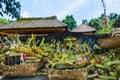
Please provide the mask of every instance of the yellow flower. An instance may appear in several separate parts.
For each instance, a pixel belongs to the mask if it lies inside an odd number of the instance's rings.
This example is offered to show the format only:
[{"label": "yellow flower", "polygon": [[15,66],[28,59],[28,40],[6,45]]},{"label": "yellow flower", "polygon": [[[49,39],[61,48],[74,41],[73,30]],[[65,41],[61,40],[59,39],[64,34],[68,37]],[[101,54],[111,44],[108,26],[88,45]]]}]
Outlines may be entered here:
[{"label": "yellow flower", "polygon": [[91,59],[90,62],[91,64],[95,64],[96,60],[95,59]]}]

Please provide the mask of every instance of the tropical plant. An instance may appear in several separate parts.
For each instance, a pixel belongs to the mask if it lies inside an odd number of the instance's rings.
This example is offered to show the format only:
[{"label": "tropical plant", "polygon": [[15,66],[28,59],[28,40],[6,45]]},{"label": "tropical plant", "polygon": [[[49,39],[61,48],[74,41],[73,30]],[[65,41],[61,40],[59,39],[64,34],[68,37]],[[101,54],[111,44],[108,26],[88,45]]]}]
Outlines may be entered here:
[{"label": "tropical plant", "polygon": [[20,16],[20,12],[21,8],[20,10],[21,7],[20,2],[15,1],[17,0],[0,0],[0,7],[1,11],[0,9],[0,15],[3,16],[5,15],[3,14],[5,14],[13,18],[17,18],[17,20]]},{"label": "tropical plant", "polygon": [[100,29],[95,33],[99,34],[103,34],[108,33],[113,29],[113,24],[115,23],[115,19],[111,19],[108,26],[106,27],[101,27],[101,29]]},{"label": "tropical plant", "polygon": [[82,22],[82,24],[87,24],[88,23],[87,19],[83,19]]},{"label": "tropical plant", "polygon": [[113,19],[117,20],[119,15],[116,13],[109,13],[111,14],[107,17],[111,20]]},{"label": "tropical plant", "polygon": [[102,25],[102,17],[105,15],[103,14],[99,17],[91,19],[88,23],[88,25],[96,29],[96,33],[99,34],[104,34],[110,32],[113,28],[114,23],[118,20],[118,14],[116,13],[110,13],[110,15],[108,15],[108,21],[110,22],[107,23],[107,27],[104,27],[103,23]]},{"label": "tropical plant", "polygon": [[75,19],[74,19],[73,15],[68,15],[65,17],[66,18],[62,20],[62,22],[68,25],[68,30],[72,30],[73,29],[77,26],[76,23]]}]

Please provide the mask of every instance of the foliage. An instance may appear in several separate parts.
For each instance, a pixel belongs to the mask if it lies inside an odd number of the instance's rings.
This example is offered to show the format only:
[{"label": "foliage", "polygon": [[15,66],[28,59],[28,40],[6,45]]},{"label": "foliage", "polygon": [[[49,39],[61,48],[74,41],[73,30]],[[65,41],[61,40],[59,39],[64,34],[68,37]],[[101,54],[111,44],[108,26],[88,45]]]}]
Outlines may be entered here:
[{"label": "foliage", "polygon": [[9,55],[14,55],[14,53],[18,53],[16,54],[20,55],[20,53],[23,53],[30,56],[34,56],[41,59],[43,56],[47,56],[47,54],[43,52],[43,50],[39,47],[37,46],[37,42],[35,40],[35,35],[32,34],[30,38],[27,38],[29,39],[25,42],[23,42],[20,40],[20,36],[18,35],[11,35],[7,37],[2,38],[4,39],[0,38],[0,42],[3,44],[0,46],[0,50],[3,52],[5,52],[1,54],[8,53],[8,52],[12,54]]},{"label": "foliage", "polygon": [[117,20],[119,15],[116,13],[109,13],[111,14],[107,17],[111,20],[113,19]]},{"label": "foliage", "polygon": [[72,30],[73,29],[77,26],[76,23],[75,19],[74,19],[73,15],[68,15],[65,17],[66,18],[62,20],[62,22],[68,25],[68,30]]},{"label": "foliage", "polygon": [[0,15],[3,16],[4,16],[4,14],[8,15],[10,17],[11,16],[13,18],[19,18],[20,16],[20,12],[21,8],[20,10],[21,7],[20,2],[18,2],[14,0],[0,0],[0,7],[1,11],[0,9]]},{"label": "foliage", "polygon": [[88,24],[90,26],[96,29],[97,30],[99,30],[101,27],[101,19],[99,18],[94,18],[90,20]]},{"label": "foliage", "polygon": [[88,20],[87,22],[87,19],[83,19],[82,22],[82,24],[87,24]]},{"label": "foliage", "polygon": [[108,19],[109,23],[108,21],[108,26],[106,27],[104,27],[102,23],[102,19],[103,13],[100,17],[91,19],[88,23],[88,25],[96,29],[96,33],[98,34],[102,34],[110,32],[113,28],[113,24],[118,20],[118,14],[116,13],[110,13],[110,15],[108,15]]},{"label": "foliage", "polygon": [[[115,79],[119,73],[117,72],[120,72],[120,48],[114,49],[109,50],[109,51],[104,54],[90,54],[92,51],[90,46],[88,42],[82,42],[81,40],[77,40],[74,38],[66,38],[64,43],[60,43],[59,41],[52,40],[52,42],[50,43],[46,43],[44,42],[45,38],[44,38],[40,41],[36,41],[35,35],[31,34],[33,35],[25,42],[20,41],[19,35],[9,35],[7,38],[5,35],[4,39],[2,36],[0,39],[1,44],[0,47],[0,51],[3,51],[2,54],[4,54],[9,51],[10,52],[13,54],[15,52],[19,54],[20,53],[25,53],[23,54],[34,56],[41,59],[47,58],[48,63],[50,64],[51,68],[55,68],[57,64],[58,65],[63,64],[68,64],[74,68],[79,68],[88,66],[90,64],[95,65],[91,68],[89,70],[93,72],[90,74],[93,74],[92,77],[94,76],[94,77],[96,76],[100,78]],[[0,61],[2,56],[3,58],[4,56],[0,54]],[[91,77],[91,75],[90,76],[87,77]]]},{"label": "foliage", "polygon": [[93,75],[88,76],[89,78],[92,77],[96,77],[96,76],[100,78],[107,79],[116,79],[117,75],[120,75],[116,72],[119,72],[120,70],[119,66],[120,68],[120,58],[118,57],[120,57],[117,53],[117,56],[115,52],[116,52],[116,50],[112,50],[114,49],[110,50],[104,54],[97,55],[95,54],[90,54],[93,55],[89,58],[91,58],[90,62],[93,62],[94,59],[94,66],[90,69],[90,73]]},{"label": "foliage", "polygon": [[[44,38],[40,41],[36,41],[35,39],[35,35],[31,34],[33,35],[25,42],[22,42],[19,35],[12,35],[12,34],[7,37],[2,38],[1,36],[0,41],[2,45],[0,45],[0,49],[2,54],[16,55],[16,52],[19,56],[20,53],[23,53],[27,55],[36,57],[42,59],[40,58],[47,57],[48,61],[51,66],[51,68],[53,68],[58,64],[67,64],[71,65],[75,67],[80,67],[84,65],[89,62],[85,59],[89,54],[90,54],[91,50],[88,44],[86,43],[82,43],[82,41],[80,40],[76,40],[76,38],[74,43],[71,41],[74,39],[71,40],[67,38],[65,42],[66,43],[61,43],[58,41],[53,40],[51,43],[44,43],[45,38]],[[79,54],[79,58],[78,56]]]},{"label": "foliage", "polygon": [[101,29],[100,29],[95,33],[100,34],[104,34],[110,32],[113,28],[113,24],[115,23],[115,19],[112,19],[111,21],[110,19],[109,26],[105,27],[101,27]]},{"label": "foliage", "polygon": [[10,22],[8,20],[4,19],[0,19],[0,22],[4,24],[8,24]]},{"label": "foliage", "polygon": [[74,68],[79,67],[80,67],[87,64],[89,62],[84,58],[89,55],[91,51],[90,50],[90,46],[89,48],[88,44],[84,43],[81,42],[81,40],[77,40],[73,39],[75,40],[71,39],[71,40],[67,38],[68,39],[64,39],[66,40],[64,44],[62,44],[59,42],[53,43],[55,47],[50,49],[51,51],[52,49],[52,53],[49,52],[48,54],[51,55],[49,61],[48,60],[49,64],[50,62],[51,68],[55,68],[55,66],[61,64],[65,64],[73,66]]}]

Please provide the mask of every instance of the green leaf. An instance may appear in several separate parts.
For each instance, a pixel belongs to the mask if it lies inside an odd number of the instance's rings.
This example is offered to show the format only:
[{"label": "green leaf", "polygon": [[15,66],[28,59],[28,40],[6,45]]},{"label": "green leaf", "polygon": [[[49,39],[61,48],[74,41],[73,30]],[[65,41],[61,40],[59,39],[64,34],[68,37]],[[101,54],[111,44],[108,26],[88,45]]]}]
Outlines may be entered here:
[{"label": "green leaf", "polygon": [[110,76],[102,75],[98,75],[99,78],[106,79],[112,79],[116,80],[117,77],[115,76]]}]

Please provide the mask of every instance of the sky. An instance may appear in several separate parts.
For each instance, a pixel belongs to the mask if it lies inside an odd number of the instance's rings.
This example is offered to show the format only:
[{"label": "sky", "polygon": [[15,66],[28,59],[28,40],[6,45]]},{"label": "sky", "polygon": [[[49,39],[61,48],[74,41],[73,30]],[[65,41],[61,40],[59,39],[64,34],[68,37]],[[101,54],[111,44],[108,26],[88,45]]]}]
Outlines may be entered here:
[{"label": "sky", "polygon": [[[21,8],[21,16],[24,17],[42,17],[57,16],[57,17],[59,20],[63,20],[66,16],[67,15],[73,15],[73,16],[77,23],[77,25],[80,25],[82,23],[82,19],[86,19],[89,20],[93,18],[95,18],[101,15],[104,11],[103,12],[104,8],[102,6],[101,0],[16,0],[20,2],[22,7]],[[111,13],[115,12],[116,13],[120,14],[120,0],[104,0],[106,4],[107,14],[108,16]]]}]

